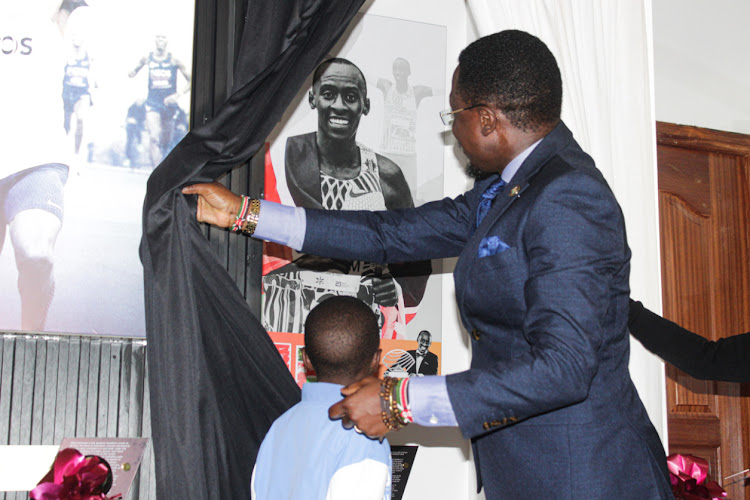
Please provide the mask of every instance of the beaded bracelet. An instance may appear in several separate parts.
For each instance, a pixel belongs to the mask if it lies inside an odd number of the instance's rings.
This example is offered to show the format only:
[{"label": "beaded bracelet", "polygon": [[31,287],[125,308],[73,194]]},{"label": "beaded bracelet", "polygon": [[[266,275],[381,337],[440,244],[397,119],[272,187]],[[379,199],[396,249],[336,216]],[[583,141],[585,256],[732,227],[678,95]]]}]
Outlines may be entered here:
[{"label": "beaded bracelet", "polygon": [[393,386],[396,380],[396,379],[389,377],[385,377],[381,383],[381,390],[379,394],[381,401],[381,417],[385,426],[389,431],[398,430],[402,427],[401,422],[394,417],[392,407],[392,396]]},{"label": "beaded bracelet", "polygon": [[388,404],[386,400],[387,387],[387,383],[385,379],[381,383],[381,389],[379,394],[380,398],[381,408],[381,418],[384,424],[389,431],[395,430],[390,423],[389,414],[389,409]]},{"label": "beaded bracelet", "polygon": [[231,228],[232,232],[240,232],[251,237],[253,235],[259,219],[260,207],[260,201],[243,195],[241,206],[238,212],[237,217]]},{"label": "beaded bracelet", "polygon": [[241,198],[241,205],[237,215],[236,219],[231,228],[232,232],[238,232],[240,231],[250,205],[250,198],[246,196],[242,195]]},{"label": "beaded bracelet", "polygon": [[391,413],[389,404],[390,394],[392,390],[394,379],[385,376],[381,383],[381,389],[379,394],[381,405],[381,417],[384,424],[389,431],[398,430],[398,427],[393,424],[390,417]]},{"label": "beaded bracelet", "polygon": [[413,416],[408,401],[408,388],[409,378],[399,379],[394,388],[394,392],[399,415],[404,424],[407,424],[414,421]]},{"label": "beaded bracelet", "polygon": [[410,422],[403,417],[403,410],[398,407],[403,404],[398,393],[401,386],[402,380],[390,377],[385,377],[381,383],[381,390],[379,394],[381,401],[381,417],[384,424],[389,431],[398,430],[402,428]]},{"label": "beaded bracelet", "polygon": [[399,403],[396,395],[398,394],[397,386],[399,385],[400,380],[398,380],[393,386],[391,393],[390,407],[391,413],[391,418],[396,421],[402,426],[407,424],[401,417],[401,413],[399,407]]}]

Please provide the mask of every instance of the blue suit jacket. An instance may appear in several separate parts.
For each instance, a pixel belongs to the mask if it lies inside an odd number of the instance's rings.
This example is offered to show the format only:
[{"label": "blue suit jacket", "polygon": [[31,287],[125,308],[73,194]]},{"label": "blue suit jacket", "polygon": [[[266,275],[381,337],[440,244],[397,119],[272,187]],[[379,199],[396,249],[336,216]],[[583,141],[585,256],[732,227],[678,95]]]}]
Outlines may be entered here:
[{"label": "blue suit jacket", "polygon": [[[456,198],[429,203],[415,209],[372,213],[358,212],[331,214],[308,210],[304,251],[320,255],[385,262],[459,256],[454,273],[457,301],[463,323],[471,337],[473,355],[470,370],[446,377],[449,396],[463,435],[472,439],[481,482],[489,498],[571,499],[586,498],[672,498],[663,448],[628,373],[629,339],[627,331],[630,257],[621,209],[591,158],[579,148],[566,126],[561,122],[534,150],[498,197],[480,227],[474,230],[476,208],[482,192],[497,176],[478,182],[472,190]],[[477,250],[485,238],[498,238],[506,244],[497,246],[496,253],[480,258]]]}]

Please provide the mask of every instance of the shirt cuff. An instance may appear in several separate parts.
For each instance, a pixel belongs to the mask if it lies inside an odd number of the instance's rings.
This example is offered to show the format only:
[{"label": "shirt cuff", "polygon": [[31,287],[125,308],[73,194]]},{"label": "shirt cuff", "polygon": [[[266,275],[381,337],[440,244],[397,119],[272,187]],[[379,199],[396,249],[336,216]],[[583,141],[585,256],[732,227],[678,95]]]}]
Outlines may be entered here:
[{"label": "shirt cuff", "polygon": [[253,237],[288,246],[298,251],[302,248],[306,230],[306,218],[304,208],[285,205],[265,200],[260,200],[260,212],[257,225]]},{"label": "shirt cuff", "polygon": [[459,426],[448,395],[446,376],[426,376],[424,377],[410,377],[408,385],[408,399],[414,422],[423,426]]}]

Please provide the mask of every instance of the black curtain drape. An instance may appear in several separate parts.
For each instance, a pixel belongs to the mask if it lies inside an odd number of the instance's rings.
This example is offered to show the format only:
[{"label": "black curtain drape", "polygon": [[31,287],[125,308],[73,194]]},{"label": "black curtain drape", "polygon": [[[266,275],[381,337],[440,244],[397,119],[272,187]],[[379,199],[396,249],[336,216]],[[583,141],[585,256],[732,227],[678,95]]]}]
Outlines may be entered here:
[{"label": "black curtain drape", "polygon": [[257,318],[253,315],[233,280],[217,260],[195,218],[195,201],[179,193],[183,185],[211,181],[248,160],[260,147],[305,80],[344,31],[364,0],[249,0],[236,66],[233,90],[226,102],[210,122],[190,132],[150,176],[143,211],[143,234],[140,250],[144,271],[146,323],[153,445],[156,465],[157,495],[160,500],[248,498],[251,472],[260,442],[274,419],[300,398],[298,387]]}]

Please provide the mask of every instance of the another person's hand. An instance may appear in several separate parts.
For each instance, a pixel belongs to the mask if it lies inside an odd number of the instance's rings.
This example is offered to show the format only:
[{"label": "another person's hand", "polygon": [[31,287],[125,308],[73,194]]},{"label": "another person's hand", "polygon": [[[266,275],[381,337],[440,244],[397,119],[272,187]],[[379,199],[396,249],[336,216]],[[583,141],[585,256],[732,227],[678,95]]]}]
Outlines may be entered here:
[{"label": "another person's hand", "polygon": [[234,224],[242,202],[241,197],[237,195],[218,182],[205,183],[188,186],[182,189],[182,194],[194,194],[198,195],[197,208],[197,218],[199,222],[206,222],[216,226],[228,228]]},{"label": "another person's hand", "polygon": [[347,429],[354,427],[371,438],[383,438],[389,431],[383,422],[381,414],[380,392],[381,380],[375,377],[369,376],[342,389],[343,399],[329,408],[329,418],[334,419],[341,419],[343,427]]}]

